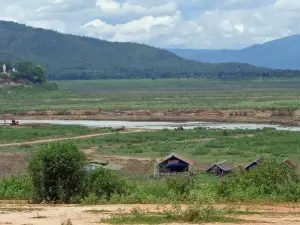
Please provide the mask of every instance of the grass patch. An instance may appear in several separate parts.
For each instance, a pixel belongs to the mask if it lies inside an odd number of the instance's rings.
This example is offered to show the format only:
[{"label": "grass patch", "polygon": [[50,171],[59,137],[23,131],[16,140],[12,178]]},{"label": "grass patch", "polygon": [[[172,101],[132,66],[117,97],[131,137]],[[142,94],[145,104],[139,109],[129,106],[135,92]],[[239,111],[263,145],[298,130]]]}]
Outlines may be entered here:
[{"label": "grass patch", "polygon": [[84,212],[90,213],[93,214],[100,214],[105,213],[109,213],[112,211],[102,209],[100,210],[85,210]]},{"label": "grass patch", "polygon": [[182,209],[179,205],[175,205],[170,209],[165,209],[161,212],[153,213],[155,212],[144,211],[138,208],[133,209],[130,213],[121,214],[117,214],[108,219],[104,219],[103,222],[113,224],[157,224],[179,222],[196,223],[213,222],[227,223],[236,222],[241,222],[245,220],[225,216],[222,211],[215,208],[211,206],[206,206],[199,204],[194,204]]},{"label": "grass patch", "polygon": [[260,211],[250,211],[247,210],[243,211],[237,211],[231,214],[240,215],[262,215],[279,216],[296,216],[300,215],[300,212],[276,212]]},{"label": "grass patch", "polygon": [[[25,127],[21,129],[17,128],[0,126],[0,144],[19,142],[30,141],[42,139],[46,139],[66,137],[70,137],[97,133],[112,132],[108,129],[96,128],[91,128],[80,126],[74,126],[54,125],[50,125],[46,124],[44,125],[28,127]],[[26,144],[21,146],[22,149],[28,149],[32,147]]]},{"label": "grass patch", "polygon": [[[158,79],[153,81],[149,79],[127,80],[103,80],[59,81],[55,82],[61,90],[48,90],[38,87],[27,88],[25,87],[3,87],[0,91],[0,111],[5,112],[10,112],[16,115],[22,115],[25,111],[32,110],[45,110],[54,109],[59,110],[58,115],[69,115],[67,110],[78,109],[105,109],[109,110],[128,109],[178,109],[201,108],[300,108],[299,94],[300,78],[294,79],[275,79],[253,80],[237,80],[233,81],[194,79]],[[239,116],[247,116],[247,112],[242,111]]]}]

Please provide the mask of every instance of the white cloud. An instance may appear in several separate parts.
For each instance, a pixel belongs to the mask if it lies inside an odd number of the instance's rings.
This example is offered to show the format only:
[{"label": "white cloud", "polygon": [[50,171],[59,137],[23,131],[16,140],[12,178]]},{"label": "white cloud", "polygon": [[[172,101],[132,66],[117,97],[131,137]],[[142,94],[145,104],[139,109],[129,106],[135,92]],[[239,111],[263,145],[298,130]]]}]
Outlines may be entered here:
[{"label": "white cloud", "polygon": [[299,11],[300,9],[300,1],[298,0],[277,0],[275,4],[275,8],[281,9],[282,10],[286,10]]},{"label": "white cloud", "polygon": [[125,2],[118,2],[114,0],[99,0],[96,2],[96,6],[97,6],[101,9],[104,14],[109,15],[110,15],[130,14],[131,13],[144,15],[146,14],[150,14],[154,15],[159,14],[164,14],[175,13],[177,10],[177,4],[174,2],[163,3],[163,4],[150,7],[149,8],[142,5],[132,3],[127,1]]},{"label": "white cloud", "polygon": [[82,31],[83,32],[87,31],[90,36],[103,37],[111,41],[116,41],[120,42],[125,41],[146,42],[161,35],[166,35],[169,31],[173,30],[178,22],[180,22],[180,14],[179,12],[172,16],[162,16],[158,17],[148,16],[143,17],[137,20],[134,20],[126,23],[113,25],[105,23],[105,22],[99,19],[94,20],[87,23],[81,27]]}]

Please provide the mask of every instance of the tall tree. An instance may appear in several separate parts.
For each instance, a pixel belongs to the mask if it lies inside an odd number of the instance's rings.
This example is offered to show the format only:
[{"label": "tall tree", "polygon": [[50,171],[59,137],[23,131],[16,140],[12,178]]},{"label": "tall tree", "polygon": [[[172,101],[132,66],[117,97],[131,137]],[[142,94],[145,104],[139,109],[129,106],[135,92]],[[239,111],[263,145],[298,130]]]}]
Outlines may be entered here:
[{"label": "tall tree", "polygon": [[40,151],[34,154],[29,164],[29,171],[31,179],[32,179],[35,192],[35,197],[40,201],[47,200],[53,202],[62,202],[69,203],[72,197],[82,193],[85,174],[85,156],[73,144],[67,143],[52,143],[47,145]]}]

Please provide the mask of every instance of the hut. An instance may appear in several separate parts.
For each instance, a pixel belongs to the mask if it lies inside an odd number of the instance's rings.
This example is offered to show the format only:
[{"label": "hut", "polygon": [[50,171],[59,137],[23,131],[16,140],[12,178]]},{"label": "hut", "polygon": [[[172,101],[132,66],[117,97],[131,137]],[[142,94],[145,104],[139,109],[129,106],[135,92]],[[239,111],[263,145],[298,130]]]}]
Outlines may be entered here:
[{"label": "hut", "polygon": [[292,169],[296,169],[297,167],[294,163],[287,159],[285,159],[282,163],[282,164],[287,166],[288,167]]},{"label": "hut", "polygon": [[113,164],[112,164],[106,161],[96,160],[91,162],[86,165],[86,170],[90,172],[96,170],[97,168],[101,168],[112,171],[121,171],[123,168],[124,167],[119,165]]},{"label": "hut", "polygon": [[247,172],[252,168],[262,164],[262,158],[259,158],[253,161],[249,164],[244,167],[244,168]]},{"label": "hut", "polygon": [[193,163],[194,162],[180,155],[175,153],[171,153],[163,159],[156,164],[154,170],[154,177],[158,177],[162,175],[164,176],[167,175],[179,175],[184,174],[191,175]]},{"label": "hut", "polygon": [[232,166],[229,165],[226,161],[227,160],[220,162],[219,162],[212,165],[206,170],[206,173],[212,174],[217,176],[221,176],[226,175],[232,173],[233,173],[234,170]]}]

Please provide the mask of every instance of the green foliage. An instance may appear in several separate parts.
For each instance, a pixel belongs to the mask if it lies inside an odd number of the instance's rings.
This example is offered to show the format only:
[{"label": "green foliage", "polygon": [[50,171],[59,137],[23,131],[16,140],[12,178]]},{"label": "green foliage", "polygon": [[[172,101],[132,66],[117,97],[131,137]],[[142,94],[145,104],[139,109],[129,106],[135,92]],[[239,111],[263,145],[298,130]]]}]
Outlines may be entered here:
[{"label": "green foliage", "polygon": [[225,198],[235,200],[246,200],[257,199],[261,198],[280,199],[283,201],[291,201],[296,202],[300,200],[300,178],[296,171],[289,168],[283,165],[279,164],[274,160],[270,160],[268,161],[264,161],[262,165],[251,169],[249,172],[241,171],[229,176],[226,180],[221,183],[218,188],[218,193]]},{"label": "green foliage", "polygon": [[16,64],[16,69],[19,71],[15,73],[13,73],[13,78],[16,80],[26,80],[35,84],[44,84],[46,81],[46,71],[43,67],[39,65],[34,65],[32,62],[28,61],[21,61]]},{"label": "green foliage", "polygon": [[174,194],[175,199],[177,197],[180,199],[184,198],[188,195],[189,195],[191,190],[194,188],[195,184],[195,179],[189,176],[185,176],[183,177],[170,177],[166,178],[166,183],[169,190],[174,192],[175,196]]},{"label": "green foliage", "polygon": [[110,201],[112,195],[115,194],[121,195],[125,193],[126,191],[126,184],[124,180],[116,173],[112,171],[103,169],[104,168],[98,168],[90,173],[88,177],[87,185],[89,194],[90,193],[94,193],[98,196],[99,200],[100,198],[104,198],[108,201]]},{"label": "green foliage", "polygon": [[34,154],[29,164],[29,171],[33,184],[37,200],[42,201],[44,200],[52,202],[70,202],[71,198],[72,197],[82,193],[85,173],[84,169],[85,159],[84,155],[73,145],[69,143],[52,143],[47,145],[41,150]]},{"label": "green foliage", "polygon": [[114,224],[156,224],[180,222],[196,223],[219,222],[225,223],[228,222],[240,222],[243,220],[232,218],[225,216],[225,211],[219,210],[215,208],[211,205],[204,205],[197,203],[193,204],[188,204],[188,206],[184,208],[179,205],[175,205],[171,208],[165,208],[162,212],[160,211],[156,213],[135,208],[128,214],[120,214],[114,215],[108,219],[104,219],[102,222]]},{"label": "green foliage", "polygon": [[0,28],[3,32],[0,35],[1,40],[0,49],[2,52],[1,57],[13,59],[28,58],[34,62],[42,65],[48,70],[48,79],[62,79],[66,80],[79,79],[114,79],[143,78],[151,79],[177,77],[200,77],[209,78],[213,77],[222,79],[231,78],[259,77],[298,76],[299,71],[277,70],[255,67],[248,64],[236,63],[225,63],[213,64],[196,62],[183,59],[168,51],[141,44],[129,43],[114,43],[86,37],[82,37],[66,34],[62,34],[48,30],[34,28],[10,22],[0,21]]},{"label": "green foliage", "polygon": [[11,176],[13,177],[9,177],[1,179],[0,180],[0,199],[16,199],[21,200],[19,199],[29,200],[32,196],[32,189],[31,180],[26,176]]},{"label": "green foliage", "polygon": [[99,196],[93,193],[89,194],[81,199],[80,198],[80,203],[84,205],[94,205],[100,202]]}]

